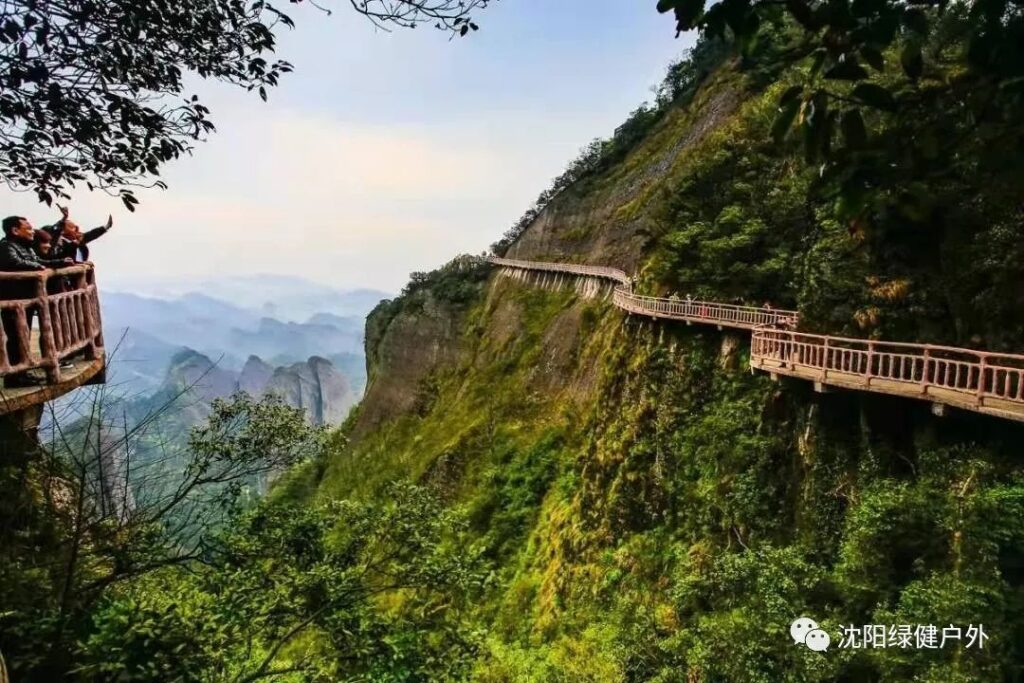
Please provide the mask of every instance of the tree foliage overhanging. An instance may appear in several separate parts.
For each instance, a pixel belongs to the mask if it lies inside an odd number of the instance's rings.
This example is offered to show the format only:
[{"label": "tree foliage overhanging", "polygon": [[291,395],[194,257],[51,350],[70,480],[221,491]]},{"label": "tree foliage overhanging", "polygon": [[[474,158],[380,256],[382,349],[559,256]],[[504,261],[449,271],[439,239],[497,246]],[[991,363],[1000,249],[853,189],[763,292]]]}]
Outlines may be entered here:
[{"label": "tree foliage overhanging", "polygon": [[[214,128],[207,109],[196,95],[185,94],[185,79],[189,74],[258,92],[262,99],[293,66],[274,56],[277,30],[294,26],[290,16],[267,0],[190,0],[143,2],[132,0],[3,0],[0,4],[0,178],[14,189],[32,190],[47,204],[79,184],[119,193],[129,210],[138,204],[131,187],[142,184],[164,185],[153,178],[165,162],[187,153]],[[462,36],[477,28],[471,13],[486,6],[489,0],[372,0],[350,3],[354,10],[379,26],[415,27],[422,23]]]},{"label": "tree foliage overhanging", "polygon": [[1004,163],[1016,163],[1006,152],[1021,142],[1017,123],[1024,112],[1024,5],[1007,0],[826,0],[723,0],[705,5],[704,0],[659,0],[657,10],[674,14],[679,32],[698,28],[705,36],[730,38],[747,59],[766,35],[777,34],[783,25],[798,26],[789,49],[772,56],[783,65],[801,65],[805,78],[782,93],[772,135],[780,141],[794,130],[801,136],[807,163],[819,166],[823,191],[836,198],[837,215],[859,230],[879,211],[899,211],[912,221],[927,216],[928,184],[908,184],[904,179],[927,172],[938,178],[960,163],[967,145],[979,145],[984,153],[1003,157]]}]

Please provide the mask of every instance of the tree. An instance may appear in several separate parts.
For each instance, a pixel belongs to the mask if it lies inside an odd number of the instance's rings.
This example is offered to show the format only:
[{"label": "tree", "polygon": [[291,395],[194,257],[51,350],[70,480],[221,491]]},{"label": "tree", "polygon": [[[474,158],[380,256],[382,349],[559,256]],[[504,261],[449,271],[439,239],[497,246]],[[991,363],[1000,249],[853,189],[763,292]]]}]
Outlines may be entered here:
[{"label": "tree", "polygon": [[192,430],[186,451],[138,457],[135,443],[188,392],[188,387],[134,425],[127,426],[101,393],[85,411],[85,418],[68,427],[55,422],[48,448],[22,465],[14,463],[0,467],[0,477],[18,494],[0,508],[0,601],[6,605],[0,616],[0,646],[18,680],[60,680],[73,666],[71,644],[85,633],[97,604],[157,572],[202,562],[224,523],[252,505],[246,491],[295,464],[320,457],[325,444],[325,430],[307,424],[303,410],[285,405],[275,396],[257,401],[244,394],[213,402],[208,423]]},{"label": "tree", "polygon": [[968,159],[990,159],[994,165],[1019,163],[1006,151],[1019,147],[1024,106],[1024,8],[1019,3],[982,0],[954,3],[943,0],[723,0],[706,5],[703,0],[659,0],[657,10],[674,14],[678,32],[697,28],[708,36],[733,39],[744,59],[750,59],[766,36],[797,28],[787,49],[773,51],[771,57],[785,66],[800,66],[803,76],[782,92],[772,134],[779,143],[793,130],[801,136],[807,163],[819,168],[821,190],[836,200],[837,214],[859,232],[873,215],[897,213],[906,222],[926,222],[932,182]]},{"label": "tree", "polygon": [[[165,162],[189,152],[214,129],[208,111],[196,95],[183,96],[185,76],[191,74],[255,91],[263,98],[292,67],[286,60],[270,60],[276,45],[275,30],[294,26],[290,17],[267,0],[193,0],[141,2],[134,0],[0,0],[0,178],[13,189],[33,190],[47,205],[78,184],[118,193],[129,210],[138,204],[131,187],[148,184],[165,188],[163,181],[151,179]],[[423,22],[460,36],[478,28],[470,14],[486,6],[490,0],[350,0],[354,10],[380,26],[414,27]]]},{"label": "tree", "polygon": [[81,647],[81,672],[99,680],[150,682],[163,680],[251,682],[293,676],[285,680],[463,680],[475,645],[461,618],[484,581],[479,548],[465,542],[466,520],[425,490],[409,484],[394,484],[382,492],[380,503],[341,501],[319,505],[273,500],[235,518],[225,531],[213,538],[202,560],[187,568],[169,568],[109,597],[95,615],[93,629]]}]

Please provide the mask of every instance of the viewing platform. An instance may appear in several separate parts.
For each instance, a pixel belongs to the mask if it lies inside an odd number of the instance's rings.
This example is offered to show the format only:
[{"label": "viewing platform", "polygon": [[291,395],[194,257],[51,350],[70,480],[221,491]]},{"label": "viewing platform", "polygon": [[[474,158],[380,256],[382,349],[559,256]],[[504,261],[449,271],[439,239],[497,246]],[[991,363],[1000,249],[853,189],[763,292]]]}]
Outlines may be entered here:
[{"label": "viewing platform", "polygon": [[63,268],[38,271],[0,273],[0,315],[3,323],[0,327],[0,379],[4,383],[0,393],[0,416],[52,400],[82,385],[102,382],[105,361],[99,301],[93,264],[85,263]]}]

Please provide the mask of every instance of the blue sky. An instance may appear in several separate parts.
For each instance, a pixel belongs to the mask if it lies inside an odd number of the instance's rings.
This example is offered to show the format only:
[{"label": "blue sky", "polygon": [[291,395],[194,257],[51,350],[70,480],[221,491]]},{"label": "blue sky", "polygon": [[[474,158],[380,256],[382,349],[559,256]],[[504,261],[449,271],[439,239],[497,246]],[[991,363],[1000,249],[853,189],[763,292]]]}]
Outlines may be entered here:
[{"label": "blue sky", "polygon": [[[92,250],[107,286],[145,291],[158,282],[259,273],[298,275],[340,287],[374,287],[396,292],[412,271],[433,268],[460,252],[479,252],[499,236],[589,139],[608,135],[650,92],[670,61],[692,45],[692,35],[675,39],[672,20],[655,12],[653,0],[501,0],[477,15],[481,31],[455,41],[427,27],[382,33],[338,0],[330,17],[304,4],[290,9],[298,28],[280,35],[279,55],[296,66],[265,104],[252,94],[197,81],[194,88],[210,107],[219,132],[187,158],[170,164],[163,173],[170,189],[141,193],[142,204],[134,215],[123,210],[116,199],[83,191],[72,198],[72,214],[84,225],[100,224],[108,212],[115,215],[115,230]],[[23,213],[38,225],[49,221],[53,213],[26,194],[3,193],[6,213]]]}]

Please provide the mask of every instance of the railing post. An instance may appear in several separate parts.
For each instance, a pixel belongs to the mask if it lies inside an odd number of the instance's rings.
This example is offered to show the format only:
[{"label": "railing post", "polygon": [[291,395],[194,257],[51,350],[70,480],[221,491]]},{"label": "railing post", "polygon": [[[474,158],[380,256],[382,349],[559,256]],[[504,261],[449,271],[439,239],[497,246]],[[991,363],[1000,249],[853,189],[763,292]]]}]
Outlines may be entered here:
[{"label": "railing post", "polygon": [[828,377],[829,351],[829,338],[825,336],[823,347],[822,372],[822,379],[824,380]]},{"label": "railing post", "polygon": [[976,405],[981,406],[983,402],[983,398],[985,383],[985,376],[987,355],[982,353],[979,365],[978,385],[976,393]]},{"label": "railing post", "polygon": [[867,355],[867,365],[865,375],[866,376],[865,385],[869,387],[872,377],[872,373],[874,354],[874,341],[869,340],[867,344],[868,348]]},{"label": "railing post", "polygon": [[928,388],[930,384],[928,378],[929,374],[930,354],[930,348],[926,345],[923,352],[923,365],[921,383],[923,396],[928,394]]},{"label": "railing post", "polygon": [[90,268],[88,282],[89,286],[85,295],[87,314],[86,312],[87,331],[90,341],[87,347],[87,357],[94,360],[101,356],[103,346],[102,321],[99,303],[99,296],[95,281],[95,268]]},{"label": "railing post", "polygon": [[60,381],[60,364],[54,339],[52,320],[47,291],[48,271],[42,271],[37,280],[37,304],[40,321],[40,352],[45,364],[44,367],[49,383],[56,383]]}]

